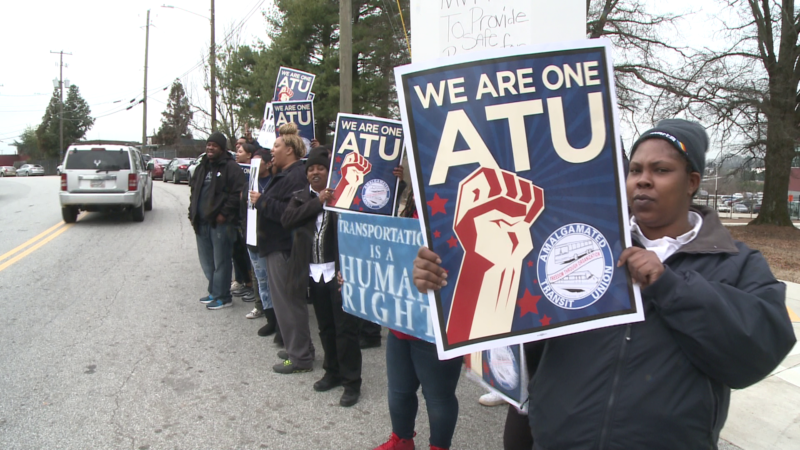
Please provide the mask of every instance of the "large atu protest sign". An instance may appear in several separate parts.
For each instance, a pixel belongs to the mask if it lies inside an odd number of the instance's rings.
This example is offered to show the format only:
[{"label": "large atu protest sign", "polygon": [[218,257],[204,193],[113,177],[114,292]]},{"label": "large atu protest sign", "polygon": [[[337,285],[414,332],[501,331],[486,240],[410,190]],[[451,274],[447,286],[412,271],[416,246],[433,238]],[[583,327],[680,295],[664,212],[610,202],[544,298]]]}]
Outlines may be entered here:
[{"label": "large atu protest sign", "polygon": [[311,89],[315,79],[315,75],[294,69],[280,66],[276,82],[273,100],[280,102],[291,101],[308,100],[311,93]]},{"label": "large atu protest sign", "polygon": [[609,41],[595,40],[469,54],[395,69],[416,200],[426,244],[441,257],[444,269],[448,271],[448,286],[429,295],[440,357],[448,357],[644,319],[640,296],[625,267],[615,267],[621,251],[631,245],[624,185]]},{"label": "large atu protest sign", "polygon": [[393,170],[400,165],[404,150],[404,134],[401,122],[382,118],[340,113],[337,118],[333,152],[329,174],[328,187],[334,189],[333,199],[326,208],[333,210],[368,213],[386,215],[392,215],[396,208],[399,180],[393,174]]},{"label": "large atu protest sign", "polygon": [[344,280],[341,293],[345,312],[430,342],[435,340],[427,296],[422,294],[414,287],[411,277],[413,261],[422,242],[422,235],[417,221],[413,219],[362,214],[340,214],[338,221],[338,237],[341,272]]},{"label": "large atu protest sign", "polygon": [[309,100],[301,101],[275,102],[272,103],[274,118],[275,130],[279,130],[280,126],[293,121],[298,127],[298,132],[301,137],[310,141],[315,138],[315,119],[314,114],[313,101]]}]

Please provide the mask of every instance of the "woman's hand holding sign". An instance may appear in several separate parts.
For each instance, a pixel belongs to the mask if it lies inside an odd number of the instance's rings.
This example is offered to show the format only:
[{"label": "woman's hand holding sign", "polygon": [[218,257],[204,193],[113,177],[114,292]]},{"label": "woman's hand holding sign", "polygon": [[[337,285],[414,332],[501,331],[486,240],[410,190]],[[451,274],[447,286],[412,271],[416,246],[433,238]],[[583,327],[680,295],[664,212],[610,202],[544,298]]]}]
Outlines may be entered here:
[{"label": "woman's hand holding sign", "polygon": [[533,248],[530,228],[535,220],[544,209],[543,190],[527,180],[507,171],[486,167],[478,169],[460,183],[455,219],[454,231],[464,249],[464,254],[447,325],[448,340],[451,344],[477,338],[505,333],[511,330],[517,299],[523,261]]},{"label": "woman's hand holding sign", "polygon": [[643,288],[648,286],[656,281],[664,271],[664,265],[657,256],[655,252],[646,250],[638,247],[630,247],[623,251],[618,262],[617,266],[620,267],[626,264],[633,280]]},{"label": "woman's hand holding sign", "polygon": [[364,176],[371,171],[372,165],[365,157],[355,152],[351,152],[345,156],[340,170],[341,170],[342,177],[334,193],[334,202],[332,206],[343,208],[349,208],[357,194],[358,188],[363,182]]}]

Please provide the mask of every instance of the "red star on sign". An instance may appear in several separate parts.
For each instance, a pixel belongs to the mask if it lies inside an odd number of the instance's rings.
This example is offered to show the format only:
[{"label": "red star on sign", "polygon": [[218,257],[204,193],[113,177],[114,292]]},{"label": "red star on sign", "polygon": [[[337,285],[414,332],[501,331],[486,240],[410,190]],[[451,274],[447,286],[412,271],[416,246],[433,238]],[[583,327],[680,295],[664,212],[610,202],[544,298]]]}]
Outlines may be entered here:
[{"label": "red star on sign", "polygon": [[529,266],[527,267],[533,267],[534,263],[533,265],[533,261],[528,261],[527,265]]},{"label": "red star on sign", "polygon": [[435,238],[438,238],[442,235],[441,234],[437,229],[433,234]]},{"label": "red star on sign", "polygon": [[354,204],[356,205],[360,205],[361,203],[361,198],[357,196],[356,196],[353,201]]},{"label": "red star on sign", "polygon": [[547,326],[550,324],[551,318],[549,317],[546,314],[540,319],[540,323],[543,325],[541,326]]},{"label": "red star on sign", "polygon": [[528,313],[538,314],[537,304],[541,297],[542,296],[534,296],[530,293],[528,289],[525,289],[524,295],[519,299],[517,303],[520,308],[520,317],[522,317]]},{"label": "red star on sign", "polygon": [[452,248],[457,246],[458,242],[455,238],[456,237],[452,237],[446,242],[449,244],[449,248]]},{"label": "red star on sign", "polygon": [[438,193],[435,193],[433,199],[427,202],[427,205],[431,207],[431,215],[434,215],[438,213],[446,214],[446,209],[445,211],[444,205],[447,203],[448,199],[443,199],[438,196]]},{"label": "red star on sign", "polygon": [[336,163],[340,163],[342,162],[342,158],[339,156],[338,155],[335,159]]}]

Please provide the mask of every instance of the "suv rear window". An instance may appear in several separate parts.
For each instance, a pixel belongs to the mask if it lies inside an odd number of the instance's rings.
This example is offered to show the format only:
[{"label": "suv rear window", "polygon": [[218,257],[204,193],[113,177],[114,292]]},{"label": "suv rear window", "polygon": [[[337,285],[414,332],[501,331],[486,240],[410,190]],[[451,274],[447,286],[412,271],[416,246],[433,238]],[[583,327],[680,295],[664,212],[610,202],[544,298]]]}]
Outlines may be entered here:
[{"label": "suv rear window", "polygon": [[130,165],[129,152],[126,150],[71,150],[68,154],[66,162],[65,170],[73,169],[82,170],[130,170]]}]

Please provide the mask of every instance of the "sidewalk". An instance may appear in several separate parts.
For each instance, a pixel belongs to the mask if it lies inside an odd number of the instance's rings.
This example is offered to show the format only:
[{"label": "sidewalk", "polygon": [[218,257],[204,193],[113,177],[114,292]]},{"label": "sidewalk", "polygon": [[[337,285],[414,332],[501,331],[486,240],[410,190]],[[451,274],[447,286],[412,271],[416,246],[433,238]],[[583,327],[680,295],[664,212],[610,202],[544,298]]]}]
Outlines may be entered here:
[{"label": "sidewalk", "polygon": [[[797,450],[800,446],[800,345],[798,343],[777,369],[767,378],[757,384],[743,390],[733,391],[727,422],[721,434],[721,438],[730,443],[745,450]],[[796,335],[800,338],[800,284],[786,282],[787,288],[787,304]]]}]

